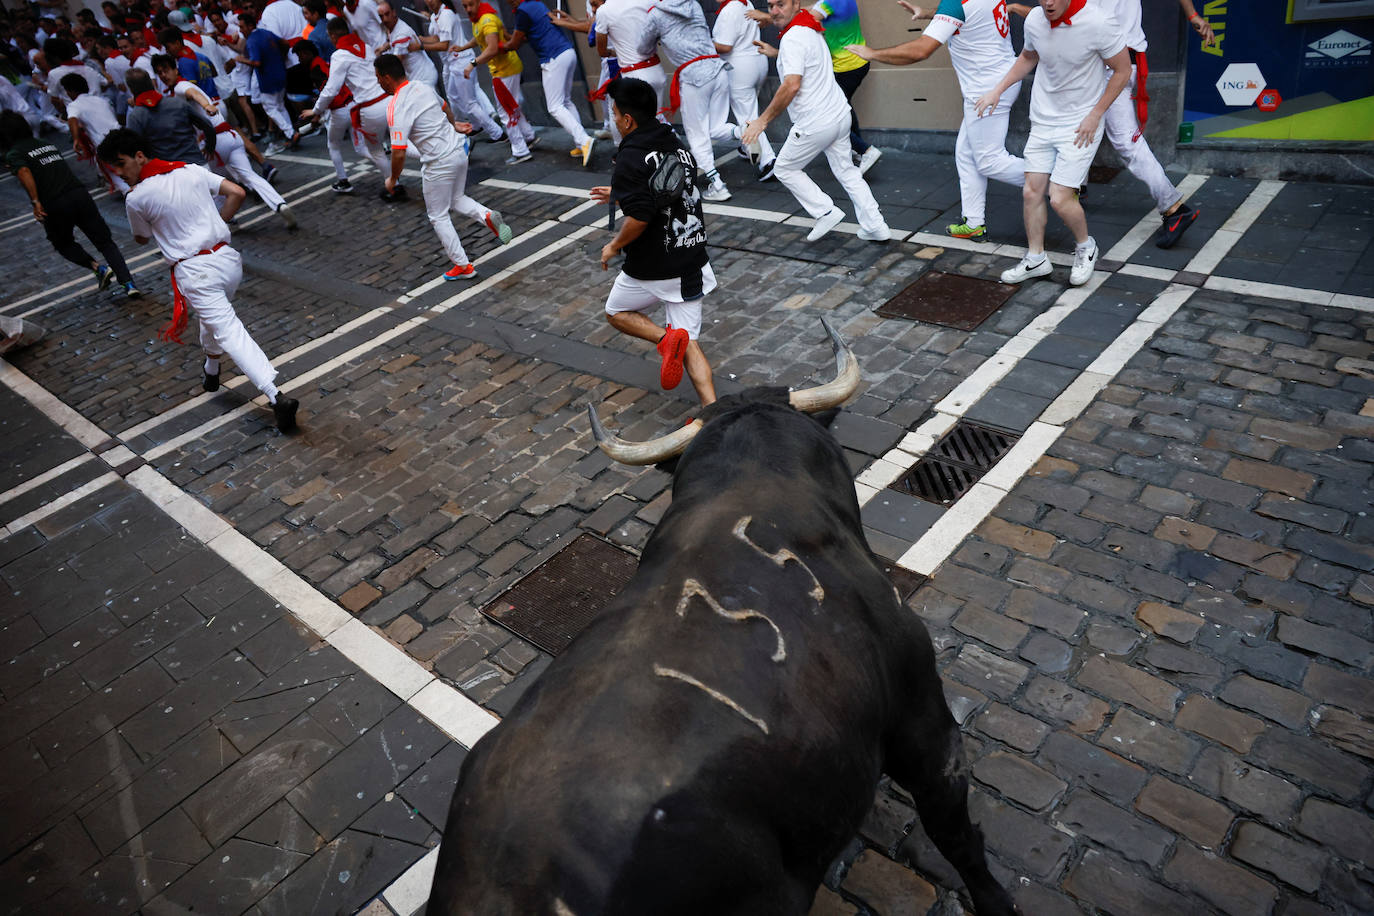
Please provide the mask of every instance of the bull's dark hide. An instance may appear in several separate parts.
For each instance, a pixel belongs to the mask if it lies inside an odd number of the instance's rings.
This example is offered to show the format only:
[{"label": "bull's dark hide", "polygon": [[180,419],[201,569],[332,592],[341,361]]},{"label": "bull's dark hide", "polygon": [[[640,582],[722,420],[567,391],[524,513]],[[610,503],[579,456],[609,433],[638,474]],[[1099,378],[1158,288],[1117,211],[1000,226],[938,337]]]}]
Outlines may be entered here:
[{"label": "bull's dark hide", "polygon": [[756,389],[702,411],[704,426],[677,463],[671,505],[646,546],[636,576],[602,616],[580,635],[465,760],[447,822],[428,913],[484,916],[805,913],[828,864],[852,837],[870,805],[884,770],[914,794],[927,832],[963,876],[979,914],[1012,912],[1010,900],[987,871],[981,837],[968,821],[962,745],[942,694],[929,638],[916,616],[903,606],[864,542],[853,484],[840,448],[821,424],[788,406],[784,389]]}]

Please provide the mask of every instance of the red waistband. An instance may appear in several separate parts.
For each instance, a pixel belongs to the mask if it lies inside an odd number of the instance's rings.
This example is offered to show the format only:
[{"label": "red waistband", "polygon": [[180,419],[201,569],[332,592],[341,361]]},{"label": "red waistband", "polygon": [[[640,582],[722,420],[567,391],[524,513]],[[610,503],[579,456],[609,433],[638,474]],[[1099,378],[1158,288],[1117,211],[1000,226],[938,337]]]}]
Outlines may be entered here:
[{"label": "red waistband", "polygon": [[649,59],[627,66],[620,67],[620,74],[624,74],[649,67],[658,65],[661,61],[657,55],[653,55]]},{"label": "red waistband", "polygon": [[234,133],[234,128],[228,122],[223,122],[215,127],[215,134]]},{"label": "red waistband", "polygon": [[384,94],[370,100],[357,103],[354,107],[355,109],[359,109],[368,107],[389,98],[389,94]]},{"label": "red waistband", "polygon": [[211,254],[226,246],[228,242],[222,242],[215,244],[212,248],[200,250],[194,255],[179,260],[175,263],[180,263],[192,257],[207,255]]}]

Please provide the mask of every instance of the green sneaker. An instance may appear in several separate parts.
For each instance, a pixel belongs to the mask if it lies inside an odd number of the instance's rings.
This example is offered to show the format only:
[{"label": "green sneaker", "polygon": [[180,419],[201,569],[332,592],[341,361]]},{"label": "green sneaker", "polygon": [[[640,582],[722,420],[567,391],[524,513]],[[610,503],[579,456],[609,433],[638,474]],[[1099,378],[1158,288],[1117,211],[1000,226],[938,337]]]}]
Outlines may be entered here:
[{"label": "green sneaker", "polygon": [[986,239],[987,233],[985,226],[970,226],[966,221],[959,224],[952,224],[948,225],[946,230],[948,235],[952,237],[972,240],[977,241],[982,241]]}]

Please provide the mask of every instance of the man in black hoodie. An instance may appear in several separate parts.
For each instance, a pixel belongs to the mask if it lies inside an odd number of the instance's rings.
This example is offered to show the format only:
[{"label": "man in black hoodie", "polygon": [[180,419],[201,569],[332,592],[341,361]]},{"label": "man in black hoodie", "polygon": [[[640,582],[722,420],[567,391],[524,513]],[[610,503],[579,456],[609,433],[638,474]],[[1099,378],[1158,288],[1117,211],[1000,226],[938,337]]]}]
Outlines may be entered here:
[{"label": "man in black hoodie", "polygon": [[[625,215],[617,236],[603,247],[600,260],[604,271],[613,257],[623,251],[626,258],[605,305],[608,322],[620,332],[655,343],[663,361],[660,380],[664,389],[677,387],[685,368],[703,406],[716,401],[711,368],[698,343],[704,297],[717,287],[708,259],[700,193],[695,185],[696,163],[668,126],[656,120],[657,94],[646,81],[621,77],[609,85],[614,122],[623,137],[615,159],[611,186],[594,187],[590,195],[600,202],[615,201]],[[666,157],[677,157],[688,176],[683,192],[667,203],[657,200],[649,181]],[[644,313],[661,301],[667,310],[667,328],[661,328]]]}]

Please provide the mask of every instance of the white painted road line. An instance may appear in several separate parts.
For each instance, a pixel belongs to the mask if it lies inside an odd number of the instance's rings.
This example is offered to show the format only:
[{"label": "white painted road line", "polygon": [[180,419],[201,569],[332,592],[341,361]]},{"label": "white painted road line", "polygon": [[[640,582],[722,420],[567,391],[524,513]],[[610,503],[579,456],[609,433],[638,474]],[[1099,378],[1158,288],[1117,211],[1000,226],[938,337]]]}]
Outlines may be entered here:
[{"label": "white painted road line", "polygon": [[1364,312],[1374,312],[1374,297],[1340,293],[1247,280],[1211,276],[1204,283],[1205,289],[1244,295],[1343,308]]},{"label": "white painted road line", "polygon": [[0,540],[40,521],[71,504],[119,480],[119,476],[111,471],[83,484],[75,489],[32,511],[11,522],[0,531]]},{"label": "white painted road line", "polygon": [[87,452],[66,461],[49,470],[30,479],[0,494],[0,505],[13,500],[36,488],[63,475],[84,463],[93,459],[93,455]]},{"label": "white painted road line", "polygon": [[[1125,262],[1161,228],[1160,216],[1155,210],[1147,214],[1113,246],[1103,255],[1103,259],[1120,262]],[[1182,200],[1186,202],[1207,180],[1206,176],[1188,173],[1176,187],[1182,194]]]},{"label": "white painted road line", "polygon": [[1262,180],[1225,222],[1190,260],[1184,270],[1197,273],[1210,274],[1219,264],[1284,186],[1284,182],[1276,180]]}]

